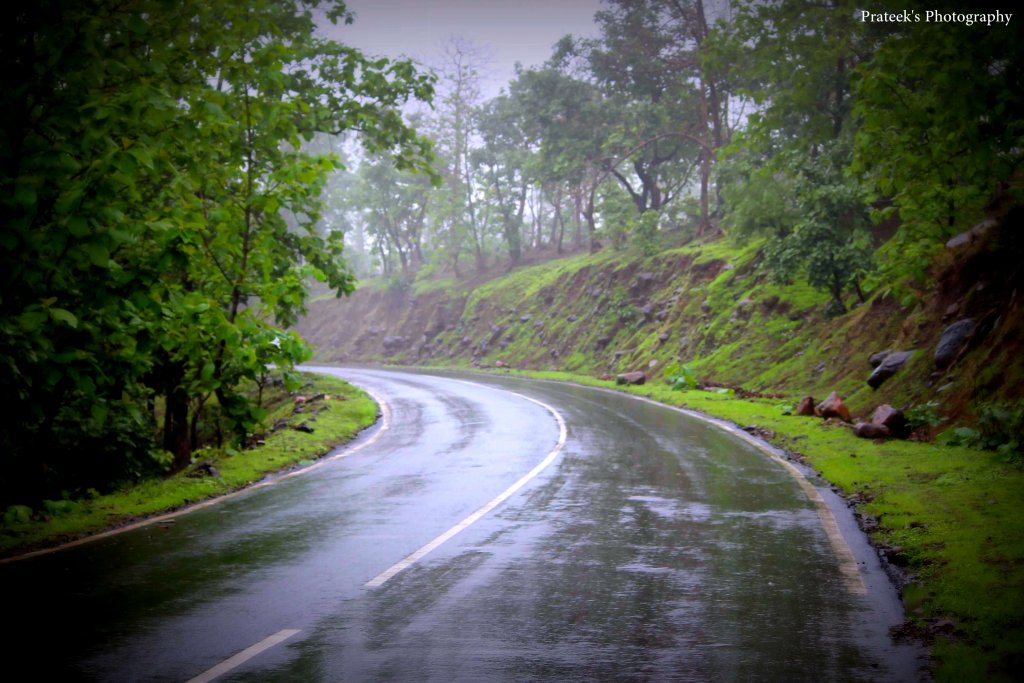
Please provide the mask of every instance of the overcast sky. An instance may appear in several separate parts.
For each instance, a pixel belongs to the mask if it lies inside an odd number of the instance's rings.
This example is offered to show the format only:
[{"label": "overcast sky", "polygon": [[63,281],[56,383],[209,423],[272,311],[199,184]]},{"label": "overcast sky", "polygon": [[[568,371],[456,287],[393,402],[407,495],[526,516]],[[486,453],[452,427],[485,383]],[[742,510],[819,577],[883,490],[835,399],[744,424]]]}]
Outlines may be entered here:
[{"label": "overcast sky", "polygon": [[357,14],[353,25],[325,26],[324,34],[338,41],[359,48],[368,54],[392,57],[406,56],[428,64],[437,62],[441,41],[452,36],[458,36],[487,49],[491,57],[490,72],[485,97],[492,97],[511,79],[515,62],[528,66],[539,65],[550,56],[552,46],[566,33],[591,36],[597,34],[592,15],[600,8],[600,0],[348,0],[346,5]]}]

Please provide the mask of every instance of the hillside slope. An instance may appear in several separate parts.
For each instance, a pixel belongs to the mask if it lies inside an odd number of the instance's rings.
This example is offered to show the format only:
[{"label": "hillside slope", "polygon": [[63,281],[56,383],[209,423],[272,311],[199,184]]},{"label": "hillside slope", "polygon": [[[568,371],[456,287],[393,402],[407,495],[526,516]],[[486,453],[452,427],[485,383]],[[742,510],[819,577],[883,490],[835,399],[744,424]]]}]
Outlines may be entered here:
[{"label": "hillside slope", "polygon": [[[607,250],[524,267],[484,283],[431,280],[404,287],[366,287],[348,299],[316,301],[296,329],[316,346],[318,361],[493,366],[566,371],[599,376],[643,369],[651,381],[661,378],[672,362],[686,363],[702,384],[732,387],[796,399],[808,393],[818,398],[837,390],[855,414],[865,415],[882,402],[905,408],[929,404],[950,423],[971,423],[978,403],[1015,401],[1024,396],[1024,316],[1020,315],[1022,274],[1020,212],[1013,212],[1001,221],[953,240],[936,260],[931,291],[917,291],[914,304],[901,305],[892,293],[878,293],[844,315],[829,319],[824,314],[827,295],[800,284],[772,284],[762,268],[758,242],[740,247],[725,239],[667,250],[650,257]],[[881,351],[910,351],[905,364],[875,390],[866,383],[873,370],[869,357]],[[935,354],[941,345],[946,353],[938,361]],[[948,338],[958,331],[962,340]]]}]

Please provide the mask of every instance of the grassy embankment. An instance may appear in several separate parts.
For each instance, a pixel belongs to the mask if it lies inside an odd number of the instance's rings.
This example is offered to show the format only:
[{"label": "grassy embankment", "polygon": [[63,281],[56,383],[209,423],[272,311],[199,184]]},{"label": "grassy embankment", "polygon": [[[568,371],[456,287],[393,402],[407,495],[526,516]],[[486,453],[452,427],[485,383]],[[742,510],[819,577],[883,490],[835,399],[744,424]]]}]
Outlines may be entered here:
[{"label": "grassy embankment", "polygon": [[363,392],[337,378],[319,375],[308,375],[302,393],[309,396],[324,394],[330,397],[306,404],[302,413],[294,414],[294,404],[287,392],[282,392],[268,404],[270,414],[267,425],[286,419],[290,428],[306,422],[313,432],[284,428],[266,433],[262,445],[242,451],[208,448],[196,453],[195,462],[211,464],[219,476],[213,476],[200,470],[187,470],[166,478],[154,479],[127,485],[120,490],[81,501],[61,501],[50,510],[39,512],[26,522],[9,521],[0,528],[0,553],[11,555],[29,549],[56,545],[125,525],[131,522],[176,510],[243,489],[274,474],[310,464],[376,421],[378,406]]}]

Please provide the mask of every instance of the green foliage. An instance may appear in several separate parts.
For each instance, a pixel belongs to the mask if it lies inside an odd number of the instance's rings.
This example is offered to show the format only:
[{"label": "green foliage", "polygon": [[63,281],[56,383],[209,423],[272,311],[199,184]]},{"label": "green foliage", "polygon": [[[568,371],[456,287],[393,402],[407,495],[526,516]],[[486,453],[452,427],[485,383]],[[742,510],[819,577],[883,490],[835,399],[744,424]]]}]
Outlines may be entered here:
[{"label": "green foliage", "polygon": [[982,404],[977,407],[978,421],[977,428],[963,427],[952,428],[939,435],[938,440],[942,443],[996,451],[1008,460],[1017,464],[1024,464],[1024,403],[1019,401],[1011,404]]},{"label": "green foliage", "polygon": [[660,252],[661,242],[659,231],[659,214],[655,211],[646,211],[636,220],[633,229],[633,240],[643,255],[647,256],[651,256]]},{"label": "green foliage", "polygon": [[673,390],[680,391],[698,388],[698,382],[696,376],[689,366],[674,362],[664,367],[664,372],[667,382]]},{"label": "green foliage", "polygon": [[[0,551],[58,543],[70,537],[106,530],[137,518],[171,511],[196,502],[243,488],[259,481],[269,474],[309,464],[332,451],[375,421],[378,408],[364,393],[335,377],[300,375],[301,390],[309,395],[327,394],[333,398],[319,403],[312,434],[283,428],[264,435],[262,444],[251,449],[203,448],[194,455],[211,462],[221,477],[199,476],[188,470],[167,476],[124,485],[109,493],[90,492],[78,500],[68,496],[39,502],[34,510],[26,505],[12,505],[5,510],[0,528]],[[294,405],[285,388],[274,388],[269,402],[274,408],[266,423],[292,419]],[[309,414],[294,417],[310,420]]]},{"label": "green foliage", "polygon": [[[856,100],[854,114],[860,122],[856,135],[855,169],[870,181],[879,197],[891,202],[882,211],[901,219],[897,240],[900,246],[886,265],[896,274],[907,273],[922,281],[931,256],[929,246],[962,229],[963,223],[976,219],[983,204],[993,195],[1000,183],[1010,181],[1019,168],[1024,154],[1024,96],[1020,87],[1024,48],[1018,32],[1010,27],[993,27],[981,37],[970,27],[954,22],[924,22],[889,26],[868,59],[856,66],[853,90]],[[912,8],[922,13],[932,6],[911,2]]]},{"label": "green foliage", "polygon": [[32,515],[32,511],[30,507],[23,505],[11,505],[5,511],[3,517],[3,522],[4,526],[13,526],[19,524],[25,524],[29,522]]},{"label": "green foliage", "polygon": [[912,430],[924,427],[932,428],[940,425],[945,419],[938,411],[941,405],[938,401],[929,401],[924,403],[912,405],[903,411],[908,426]]},{"label": "green foliage", "polygon": [[[367,59],[356,50],[315,38],[312,15],[302,1],[184,3],[47,0],[6,11],[0,26],[0,60],[9,77],[0,112],[0,359],[0,379],[13,403],[0,428],[0,465],[6,470],[0,501],[41,499],[53,491],[109,483],[163,469],[158,440],[182,468],[195,441],[189,428],[214,404],[229,438],[238,442],[254,425],[261,410],[237,390],[248,381],[261,381],[271,363],[287,369],[310,354],[296,336],[279,332],[305,310],[307,280],[315,278],[340,295],[353,290],[353,279],[343,260],[341,237],[316,230],[324,178],[340,164],[337,156],[302,151],[314,133],[354,131],[377,153],[393,153],[399,168],[423,167],[428,147],[402,120],[398,107],[412,97],[429,98],[432,80],[416,73],[410,63]],[[333,19],[347,17],[340,3],[328,12]]]}]

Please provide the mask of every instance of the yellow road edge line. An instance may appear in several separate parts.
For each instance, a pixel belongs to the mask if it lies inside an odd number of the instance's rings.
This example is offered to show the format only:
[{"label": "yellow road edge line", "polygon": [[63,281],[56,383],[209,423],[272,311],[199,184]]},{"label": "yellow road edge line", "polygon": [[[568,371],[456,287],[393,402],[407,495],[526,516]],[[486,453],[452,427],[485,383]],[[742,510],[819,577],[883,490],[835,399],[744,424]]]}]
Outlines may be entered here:
[{"label": "yellow road edge line", "polygon": [[643,397],[599,387],[590,387],[595,389],[620,396],[625,396],[676,411],[712,425],[750,444],[779,464],[790,474],[814,505],[823,529],[838,563],[840,572],[847,590],[858,595],[866,595],[867,589],[855,556],[839,528],[834,515],[818,490],[794,464],[779,455],[774,447],[751,435],[729,422],[697,411],[667,404]]}]

